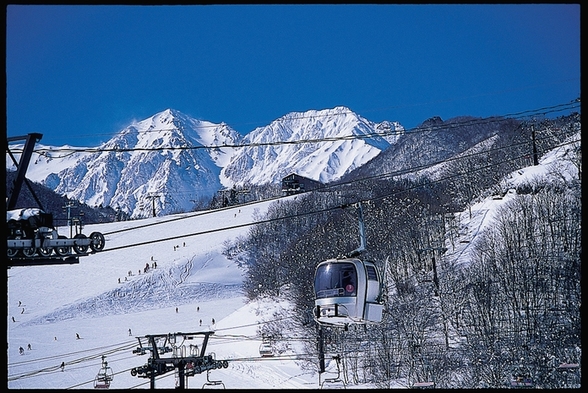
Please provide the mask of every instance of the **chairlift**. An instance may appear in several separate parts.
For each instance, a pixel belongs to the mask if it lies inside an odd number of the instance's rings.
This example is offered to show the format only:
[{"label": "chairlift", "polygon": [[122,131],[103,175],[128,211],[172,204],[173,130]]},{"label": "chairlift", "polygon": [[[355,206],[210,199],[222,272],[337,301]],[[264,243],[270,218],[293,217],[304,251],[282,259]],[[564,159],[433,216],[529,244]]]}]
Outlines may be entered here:
[{"label": "chairlift", "polygon": [[112,369],[107,365],[109,364],[105,361],[105,357],[103,354],[102,359],[102,366],[95,378],[94,383],[94,389],[108,389],[113,379],[113,373]]},{"label": "chairlift", "polygon": [[211,381],[209,377],[210,370],[207,370],[207,382],[203,384],[202,389],[207,389],[205,388],[212,389],[225,389],[225,386],[223,382],[219,380],[215,380]]},{"label": "chairlift", "polygon": [[268,342],[262,342],[262,343],[259,348],[260,356],[263,357],[272,357],[274,356],[273,349],[270,343]]},{"label": "chairlift", "polygon": [[325,384],[331,384],[331,386],[333,386],[339,384],[343,386],[343,388],[346,388],[346,383],[345,381],[341,379],[341,371],[340,364],[341,358],[338,354],[332,357],[334,358],[332,359],[336,361],[337,371],[337,375],[333,377],[329,378],[325,378],[321,383],[321,376],[319,373],[319,384],[321,389],[323,389]]}]

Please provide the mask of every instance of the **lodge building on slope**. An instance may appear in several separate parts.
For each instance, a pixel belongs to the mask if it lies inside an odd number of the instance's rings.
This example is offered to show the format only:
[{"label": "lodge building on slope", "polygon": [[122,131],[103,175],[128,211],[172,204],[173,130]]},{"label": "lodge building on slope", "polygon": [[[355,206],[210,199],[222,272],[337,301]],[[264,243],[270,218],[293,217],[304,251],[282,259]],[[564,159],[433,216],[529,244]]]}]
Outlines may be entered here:
[{"label": "lodge building on slope", "polygon": [[309,178],[298,175],[299,174],[292,173],[282,179],[282,192],[284,196],[292,195],[313,190],[317,189],[323,186],[321,182],[313,180]]}]

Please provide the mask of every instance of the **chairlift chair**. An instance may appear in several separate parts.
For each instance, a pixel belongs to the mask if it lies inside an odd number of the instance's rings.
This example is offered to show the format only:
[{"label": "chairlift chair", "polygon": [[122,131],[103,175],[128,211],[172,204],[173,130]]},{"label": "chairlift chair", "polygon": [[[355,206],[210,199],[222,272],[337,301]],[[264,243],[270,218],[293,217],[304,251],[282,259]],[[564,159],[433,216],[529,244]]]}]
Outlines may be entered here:
[{"label": "chairlift chair", "polygon": [[207,370],[207,382],[203,384],[202,389],[207,389],[205,388],[214,389],[225,389],[225,386],[223,382],[219,380],[212,380],[212,382],[209,378],[210,370]]},{"label": "chairlift chair", "polygon": [[321,389],[324,389],[324,385],[327,384],[331,384],[331,386],[341,385],[344,388],[346,388],[346,381],[342,380],[341,377],[341,369],[340,365],[341,357],[338,355],[334,356],[333,355],[333,360],[336,360],[337,372],[336,376],[329,378],[325,378],[321,383],[321,375],[319,372],[319,384]]},{"label": "chairlift chair", "polygon": [[112,369],[108,365],[108,363],[104,360],[106,356],[102,356],[102,366],[95,378],[94,383],[94,389],[109,389],[110,386],[113,379],[113,373]]},{"label": "chairlift chair", "polygon": [[260,356],[265,357],[272,357],[274,356],[273,349],[270,343],[268,342],[263,342],[260,346],[259,348]]}]

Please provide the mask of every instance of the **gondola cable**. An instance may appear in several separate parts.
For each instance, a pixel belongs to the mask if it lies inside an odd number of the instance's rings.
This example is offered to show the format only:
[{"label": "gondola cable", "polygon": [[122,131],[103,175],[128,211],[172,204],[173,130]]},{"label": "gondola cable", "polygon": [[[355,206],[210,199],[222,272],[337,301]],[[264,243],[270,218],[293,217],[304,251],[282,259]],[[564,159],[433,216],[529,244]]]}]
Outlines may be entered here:
[{"label": "gondola cable", "polygon": [[[254,222],[241,224],[185,234],[126,245],[104,249],[102,252],[104,252],[151,244],[157,242],[161,242],[202,235],[225,231],[272,222],[278,221],[286,219],[290,219],[334,211],[341,209],[343,205],[334,206],[307,212],[298,213],[293,215],[274,218],[264,219]],[[458,173],[415,185],[399,191],[395,191],[375,197],[362,199],[361,202],[373,201],[380,200],[418,188],[464,176],[462,173]],[[502,161],[499,163],[494,163],[470,170],[470,173],[489,169],[489,168],[503,164],[507,162],[519,160],[525,157],[525,155]],[[576,140],[561,144],[558,146],[563,146],[574,143],[579,141]],[[412,173],[408,171],[404,173]]]}]

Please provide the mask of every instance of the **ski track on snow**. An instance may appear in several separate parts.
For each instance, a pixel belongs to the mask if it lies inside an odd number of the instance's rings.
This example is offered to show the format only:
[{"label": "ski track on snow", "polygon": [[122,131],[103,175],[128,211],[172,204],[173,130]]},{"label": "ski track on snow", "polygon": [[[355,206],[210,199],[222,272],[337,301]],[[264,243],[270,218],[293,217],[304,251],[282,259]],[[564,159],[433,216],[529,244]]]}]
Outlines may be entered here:
[{"label": "ski track on snow", "polygon": [[24,326],[51,323],[76,318],[89,318],[98,316],[115,315],[123,314],[191,303],[195,301],[206,301],[232,298],[241,293],[241,284],[200,283],[185,283],[193,267],[193,257],[185,263],[173,266],[168,269],[152,269],[147,273],[140,276],[133,276],[131,281],[122,282],[120,287],[67,306],[43,316],[38,317],[22,324]]}]

